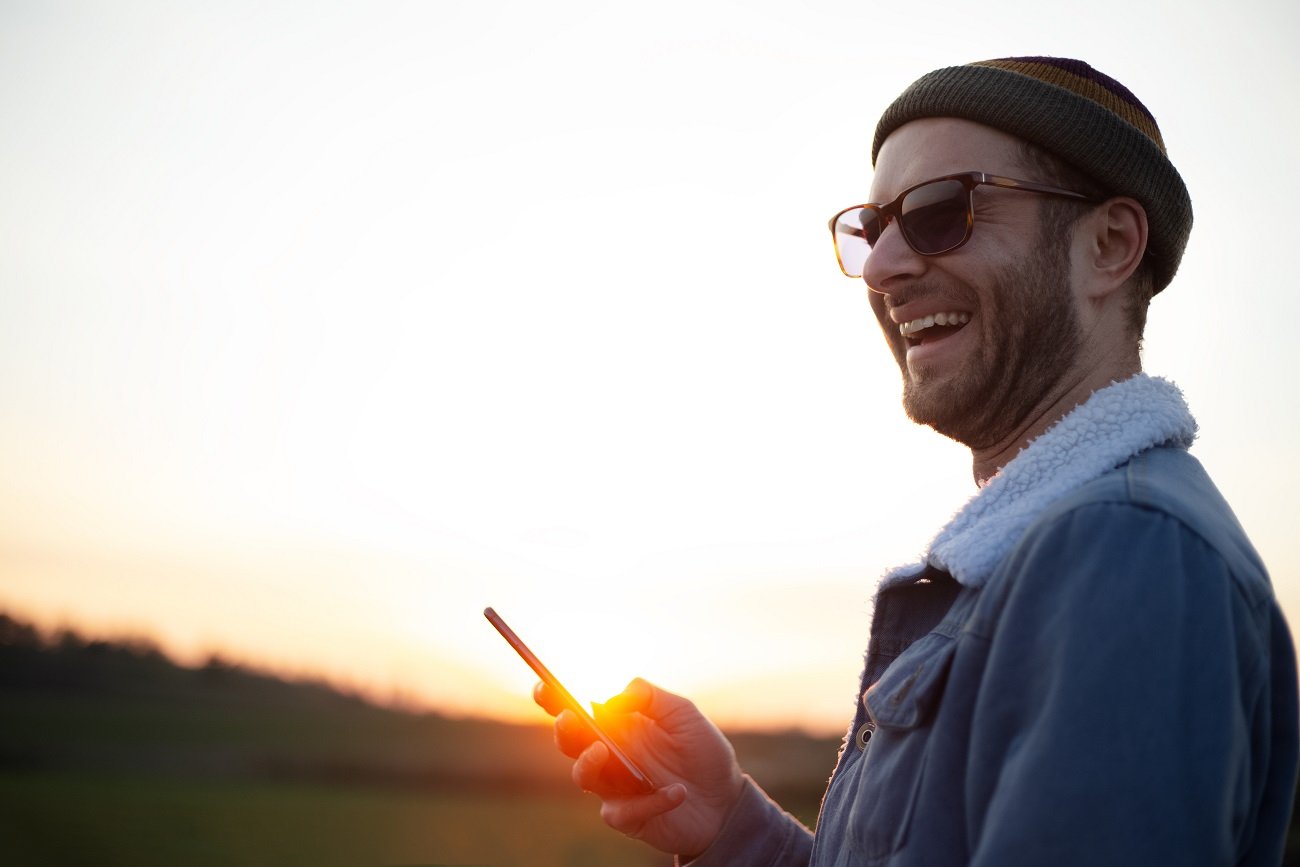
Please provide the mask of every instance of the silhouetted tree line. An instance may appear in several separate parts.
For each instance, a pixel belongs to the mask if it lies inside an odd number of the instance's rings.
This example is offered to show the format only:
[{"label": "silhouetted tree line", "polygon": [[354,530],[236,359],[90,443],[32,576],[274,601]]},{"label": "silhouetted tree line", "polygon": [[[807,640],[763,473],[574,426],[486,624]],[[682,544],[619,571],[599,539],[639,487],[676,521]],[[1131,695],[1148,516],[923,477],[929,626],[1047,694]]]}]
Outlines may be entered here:
[{"label": "silhouetted tree line", "polygon": [[137,636],[110,640],[84,637],[73,629],[62,629],[47,635],[29,623],[0,612],[0,690],[28,690],[141,697],[158,696],[201,698],[215,698],[217,691],[265,700],[330,705],[368,703],[353,692],[321,681],[284,679],[227,660],[218,654],[212,654],[198,667],[186,667],[169,658],[153,640]]}]

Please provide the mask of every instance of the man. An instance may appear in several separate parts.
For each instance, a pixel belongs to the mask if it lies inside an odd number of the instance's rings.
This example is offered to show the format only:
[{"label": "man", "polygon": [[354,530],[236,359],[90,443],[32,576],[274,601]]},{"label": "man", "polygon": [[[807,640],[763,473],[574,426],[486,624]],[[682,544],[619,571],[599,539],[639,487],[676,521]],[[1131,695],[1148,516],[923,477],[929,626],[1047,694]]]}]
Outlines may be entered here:
[{"label": "man", "polygon": [[[688,701],[638,680],[605,707],[602,719],[659,784],[653,794],[627,794],[604,773],[609,752],[570,713],[559,714],[555,731],[579,785],[602,796],[605,822],[695,865],[1121,865],[1278,865],[1298,770],[1295,656],[1263,566],[1225,502],[1188,450],[1196,425],[1175,386],[1140,373],[1139,347],[1149,299],[1170,284],[1193,222],[1190,199],[1149,112],[1128,89],[1082,62],[1049,58],[1009,58],[938,70],[919,79],[885,111],[875,133],[871,204],[845,210],[831,221],[841,268],[866,282],[873,309],[902,372],[908,416],[970,446],[978,492],[932,542],[922,562],[887,573],[876,598],[860,701],[825,796],[815,836],[766,797],[739,769],[727,741]],[[556,698],[539,686],[538,702],[556,713]]]}]

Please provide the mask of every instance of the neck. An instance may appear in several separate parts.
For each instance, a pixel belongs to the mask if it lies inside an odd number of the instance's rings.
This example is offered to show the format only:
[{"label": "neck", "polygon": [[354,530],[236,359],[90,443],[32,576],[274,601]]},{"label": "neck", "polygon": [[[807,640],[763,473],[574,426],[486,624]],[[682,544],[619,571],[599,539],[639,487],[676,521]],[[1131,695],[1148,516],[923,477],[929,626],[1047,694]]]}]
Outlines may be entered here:
[{"label": "neck", "polygon": [[1031,442],[1084,402],[1096,391],[1114,382],[1125,380],[1141,372],[1140,362],[1135,358],[1120,363],[1092,369],[1083,375],[1062,380],[1058,387],[1049,393],[1008,433],[998,441],[978,447],[972,446],[973,473],[976,484],[982,486]]}]

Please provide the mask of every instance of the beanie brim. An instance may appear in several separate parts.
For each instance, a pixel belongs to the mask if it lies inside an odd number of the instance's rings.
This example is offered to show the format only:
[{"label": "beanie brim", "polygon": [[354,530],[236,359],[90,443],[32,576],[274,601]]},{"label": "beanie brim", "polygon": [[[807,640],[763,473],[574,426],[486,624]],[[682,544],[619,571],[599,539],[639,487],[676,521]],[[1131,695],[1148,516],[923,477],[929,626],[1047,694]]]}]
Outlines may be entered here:
[{"label": "beanie brim", "polygon": [[1016,71],[985,65],[967,65],[936,70],[915,81],[883,114],[877,126],[872,149],[872,166],[887,136],[911,120],[930,117],[956,117],[984,124],[1024,139],[1056,155],[1097,181],[1109,194],[1131,196],[1146,209],[1149,227],[1147,256],[1152,268],[1155,293],[1166,287],[1178,269],[1192,226],[1192,202],[1183,180],[1156,140],[1102,105],[1068,89]]}]

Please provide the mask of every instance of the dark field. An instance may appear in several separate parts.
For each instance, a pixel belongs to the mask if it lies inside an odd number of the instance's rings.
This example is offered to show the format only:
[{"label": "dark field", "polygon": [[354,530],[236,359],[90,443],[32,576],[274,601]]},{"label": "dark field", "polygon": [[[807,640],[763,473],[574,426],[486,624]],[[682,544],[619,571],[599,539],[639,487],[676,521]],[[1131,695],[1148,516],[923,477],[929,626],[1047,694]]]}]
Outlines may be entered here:
[{"label": "dark field", "polygon": [[[597,799],[577,792],[568,781],[568,763],[551,746],[549,729],[407,713],[381,708],[317,684],[287,683],[215,661],[200,669],[180,668],[147,646],[85,641],[71,634],[46,639],[0,614],[0,851],[4,865],[100,864],[104,865],[379,864],[663,867],[672,859],[608,830],[599,820]],[[733,735],[745,767],[792,811],[811,823],[838,741],[800,735]]]},{"label": "dark field", "polygon": [[621,865],[664,865],[672,861],[601,828],[588,804],[574,798],[548,798],[534,795],[446,794],[367,787],[239,781],[140,779],[43,774],[0,778],[0,845],[9,864],[193,865],[290,864]]}]

